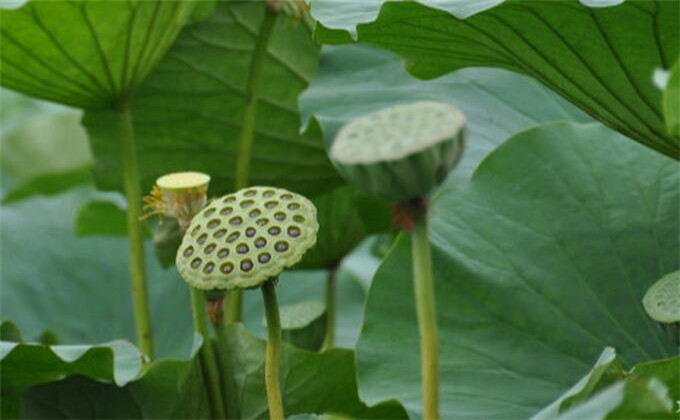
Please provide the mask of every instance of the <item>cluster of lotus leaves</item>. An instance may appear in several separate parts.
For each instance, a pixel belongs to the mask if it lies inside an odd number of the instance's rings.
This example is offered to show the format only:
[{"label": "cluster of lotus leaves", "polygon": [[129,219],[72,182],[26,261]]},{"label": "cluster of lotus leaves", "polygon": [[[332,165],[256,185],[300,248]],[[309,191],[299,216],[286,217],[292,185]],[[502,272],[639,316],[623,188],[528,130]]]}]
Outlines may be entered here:
[{"label": "cluster of lotus leaves", "polygon": [[427,196],[435,186],[439,185],[460,160],[464,150],[466,132],[464,115],[458,108],[449,103],[432,101],[419,101],[386,108],[345,124],[338,133],[330,149],[330,157],[341,174],[350,182],[373,195],[392,201],[404,201]]},{"label": "cluster of lotus leaves", "polygon": [[675,323],[680,322],[680,271],[675,271],[664,276],[650,287],[643,298],[643,305],[649,316],[658,322],[663,323]]},{"label": "cluster of lotus leaves", "polygon": [[194,217],[184,236],[176,257],[177,268],[184,279],[193,287],[206,290],[225,290],[257,287],[299,261],[307,250],[315,244],[318,230],[316,208],[307,198],[286,190],[270,187],[250,187],[213,200]]}]

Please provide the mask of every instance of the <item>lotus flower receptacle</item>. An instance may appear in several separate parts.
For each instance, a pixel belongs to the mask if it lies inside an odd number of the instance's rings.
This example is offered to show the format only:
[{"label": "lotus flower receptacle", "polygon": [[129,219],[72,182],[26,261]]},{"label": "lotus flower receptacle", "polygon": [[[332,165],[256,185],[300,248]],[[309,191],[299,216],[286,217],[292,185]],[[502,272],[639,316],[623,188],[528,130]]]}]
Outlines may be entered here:
[{"label": "lotus flower receptacle", "polygon": [[255,287],[276,276],[284,269],[298,262],[307,250],[315,244],[318,228],[316,209],[307,198],[286,190],[272,187],[249,187],[211,201],[207,206],[194,217],[178,250],[176,262],[180,274],[193,287],[206,290],[218,289],[223,290]]},{"label": "lotus flower receptacle", "polygon": [[441,183],[459,161],[463,153],[466,133],[464,116],[458,108],[449,103],[430,101],[420,101],[395,106],[378,111],[344,125],[338,133],[331,147],[330,157],[341,174],[352,183],[372,194],[393,201],[404,201],[427,196],[435,186]]},{"label": "lotus flower receptacle", "polygon": [[207,192],[210,179],[209,175],[198,172],[177,172],[168,174],[158,178],[149,196],[145,197],[145,207],[148,212],[147,216],[154,214],[160,214],[175,218],[183,230],[187,229],[194,215],[204,207],[207,199]]}]

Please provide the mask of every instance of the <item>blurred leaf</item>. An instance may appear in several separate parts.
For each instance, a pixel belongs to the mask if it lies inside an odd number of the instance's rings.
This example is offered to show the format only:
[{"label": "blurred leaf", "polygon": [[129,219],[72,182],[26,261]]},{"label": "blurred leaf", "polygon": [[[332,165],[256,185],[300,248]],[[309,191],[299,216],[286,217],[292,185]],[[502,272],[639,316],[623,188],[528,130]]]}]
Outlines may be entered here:
[{"label": "blurred leaf", "polygon": [[89,184],[92,182],[91,167],[85,167],[83,168],[77,168],[65,172],[57,173],[45,173],[35,177],[11,189],[3,198],[2,203],[7,204],[28,198],[34,195],[55,195],[77,186],[85,184]]},{"label": "blurred leaf", "polygon": [[[79,237],[75,235],[75,214],[84,203],[103,199],[104,195],[85,188],[79,188],[67,193],[51,197],[36,197],[1,207],[0,230],[0,249],[2,288],[0,299],[3,317],[13,320],[21,329],[27,340],[36,340],[45,329],[53,330],[64,344],[92,344],[119,338],[135,339],[130,293],[127,239],[115,237]],[[158,357],[186,357],[191,347],[192,333],[192,321],[188,291],[184,283],[174,269],[163,271],[155,261],[149,260],[147,265],[149,294]],[[149,240],[146,247],[147,256],[154,251]]]},{"label": "blurred leaf", "polygon": [[[464,113],[468,121],[468,135],[465,153],[461,162],[452,173],[452,177],[468,179],[482,159],[511,135],[536,124],[558,120],[591,121],[588,117],[569,103],[528,77],[497,69],[465,69],[432,81],[423,81],[412,78],[404,69],[402,61],[395,54],[360,45],[337,47],[324,47],[319,72],[308,89],[300,96],[300,106],[303,120],[308,121],[313,116],[321,124],[327,144],[331,143],[342,124],[373,111],[399,103],[424,99],[445,101],[455,103]],[[342,8],[347,3],[339,3],[337,7]]]},{"label": "blurred leaf", "polygon": [[100,235],[111,236],[127,236],[127,218],[125,210],[118,207],[115,203],[108,201],[90,201],[78,210],[75,233],[80,236],[96,236]]},{"label": "blurred leaf", "polygon": [[360,194],[353,188],[349,186],[344,186],[313,198],[313,202],[317,209],[317,215],[319,226],[316,244],[309,250],[295,268],[335,268],[366,236],[366,232],[358,211],[359,200]]},{"label": "blurred leaf", "polygon": [[11,342],[15,342],[19,343],[24,341],[23,340],[20,332],[16,325],[10,321],[4,320],[0,323],[0,341]]},{"label": "blurred leaf", "polygon": [[[530,129],[513,137],[482,162],[469,184],[442,189],[432,200],[430,231],[432,244],[439,328],[442,418],[529,418],[572,386],[586,372],[605,346],[615,347],[624,366],[672,355],[678,351],[642,309],[641,299],[647,288],[666,272],[678,269],[680,230],[678,226],[680,173],[676,162],[633,143],[599,124],[585,125],[554,123]],[[421,416],[420,368],[413,360],[420,354],[414,305],[409,237],[401,237],[375,276],[368,298],[357,352],[361,397],[369,404],[392,396],[402,401],[413,418]]]},{"label": "blurred leaf", "polygon": [[111,2],[70,0],[53,2],[29,2],[15,10],[0,10],[0,19],[4,22],[0,31],[3,47],[0,53],[0,79],[3,86],[36,97],[85,109],[103,108],[111,105],[139,85],[166,51],[195,6],[192,1],[147,1]]},{"label": "blurred leaf", "polygon": [[25,390],[32,386],[53,381],[69,375],[83,375],[95,379],[115,382],[118,386],[123,386],[139,374],[142,367],[142,354],[128,341],[118,340],[94,346],[82,345],[64,346],[48,346],[0,341],[0,385],[2,385],[2,418],[16,417],[19,412],[20,399]]},{"label": "blurred leaf", "polygon": [[[322,302],[315,300],[307,300],[299,302],[280,306],[280,314],[282,334],[283,340],[299,348],[311,351],[315,351],[319,350],[323,341],[326,328],[326,317],[325,306]],[[262,326],[266,328],[266,320],[263,315]]]},{"label": "blurred leaf", "polygon": [[[218,2],[213,14],[205,21],[185,28],[159,65],[132,98],[132,111],[143,187],[147,191],[159,176],[169,172],[191,170],[211,174],[211,195],[218,196],[233,190],[240,135],[243,123],[246,87],[254,50],[266,6],[265,2]],[[255,120],[255,130],[250,171],[250,184],[280,186],[307,195],[325,191],[338,185],[342,182],[325,154],[319,128],[313,125],[303,134],[299,133],[300,119],[297,108],[297,96],[306,87],[318,64],[319,46],[312,40],[309,28],[283,15],[278,15],[260,70],[260,92]],[[95,174],[97,185],[105,189],[121,189],[121,161],[116,143],[110,138],[115,119],[109,110],[87,112],[84,118],[96,159]]]},{"label": "blurred leaf", "polygon": [[356,28],[358,41],[391,50],[405,59],[407,70],[418,78],[431,79],[465,67],[498,67],[529,75],[560,94],[595,118],[632,139],[677,160],[680,150],[680,136],[666,133],[661,106],[661,94],[652,81],[651,76],[655,68],[668,69],[677,60],[679,47],[676,36],[680,30],[680,3],[674,1],[620,2],[535,1],[507,2],[480,12],[492,2],[482,2],[474,17],[467,13],[456,13],[457,2],[444,2],[434,9],[416,2],[382,2],[377,19],[364,23],[367,14],[375,10],[378,2],[368,2],[358,5],[325,0],[314,0],[313,14],[319,23],[314,36],[322,42],[348,42],[350,37],[323,27]]},{"label": "blurred leaf", "polygon": [[663,93],[663,108],[666,121],[666,125],[668,132],[671,136],[680,137],[680,60],[676,60],[675,64],[671,70],[667,85]]}]

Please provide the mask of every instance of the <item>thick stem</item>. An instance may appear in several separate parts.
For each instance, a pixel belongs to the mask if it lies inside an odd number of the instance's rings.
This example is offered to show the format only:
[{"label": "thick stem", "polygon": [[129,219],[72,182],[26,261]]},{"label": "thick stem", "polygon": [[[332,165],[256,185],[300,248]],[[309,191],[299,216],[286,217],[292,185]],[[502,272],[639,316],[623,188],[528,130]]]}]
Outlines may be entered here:
[{"label": "thick stem", "polygon": [[428,236],[427,213],[424,209],[415,216],[414,226],[411,236],[415,297],[420,338],[423,402],[423,418],[429,420],[439,419],[438,361],[438,341],[432,268],[431,249]]},{"label": "thick stem", "polygon": [[324,350],[333,347],[335,335],[336,311],[336,287],[337,267],[334,267],[330,269],[329,268],[326,283],[326,328],[324,340],[321,349]]},{"label": "thick stem", "polygon": [[[250,184],[250,164],[256,124],[256,114],[261,85],[261,71],[266,54],[267,48],[276,20],[277,15],[276,8],[265,5],[265,16],[261,23],[250,64],[247,82],[244,95],[245,99],[242,126],[240,134],[235,179],[235,190],[243,189]],[[229,307],[226,322],[231,323],[242,321],[242,290],[236,290],[231,292],[227,301]]]},{"label": "thick stem", "polygon": [[283,420],[284,416],[279,378],[279,366],[281,339],[281,333],[278,304],[276,294],[276,286],[274,280],[269,280],[262,287],[262,291],[265,308],[267,324],[267,342],[265,360],[265,380],[270,418],[272,420]]},{"label": "thick stem", "polygon": [[137,336],[137,344],[140,349],[149,359],[153,358],[153,350],[152,331],[145,275],[144,244],[143,227],[139,220],[142,211],[141,190],[133,126],[128,102],[124,101],[116,108],[117,124],[117,132],[120,142],[123,173],[124,190],[127,201],[127,228],[128,234],[132,292],[133,307]]},{"label": "thick stem", "polygon": [[216,342],[217,350],[219,354],[217,358],[220,365],[221,372],[223,373],[222,380],[222,396],[225,407],[226,414],[226,418],[231,419],[236,419],[241,418],[237,387],[235,382],[233,365],[230,357],[233,351],[230,347],[229,335],[228,332],[229,326],[220,319],[215,319],[213,325],[216,335]]},{"label": "thick stem", "polygon": [[190,287],[191,295],[192,309],[195,329],[203,338],[203,343],[199,355],[201,362],[203,374],[206,379],[206,387],[213,417],[217,419],[224,419],[226,418],[222,400],[222,393],[218,369],[214,351],[210,339],[205,310],[204,295],[202,291]]}]

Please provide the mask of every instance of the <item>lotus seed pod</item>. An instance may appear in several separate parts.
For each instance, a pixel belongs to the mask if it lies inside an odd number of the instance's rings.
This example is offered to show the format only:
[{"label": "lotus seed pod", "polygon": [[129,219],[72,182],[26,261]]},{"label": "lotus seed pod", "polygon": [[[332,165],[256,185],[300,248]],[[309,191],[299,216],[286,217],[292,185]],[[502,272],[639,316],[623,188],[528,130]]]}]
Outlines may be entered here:
[{"label": "lotus seed pod", "polygon": [[650,287],[643,298],[643,305],[648,315],[656,321],[662,323],[675,323],[680,322],[680,271],[675,271],[663,277]]},{"label": "lotus seed pod", "polygon": [[459,109],[448,103],[429,101],[421,101],[391,107],[373,113],[344,125],[336,137],[330,151],[330,156],[340,173],[350,182],[372,194],[393,201],[403,201],[427,196],[434,187],[440,184],[459,161],[464,150],[465,134],[465,117]]},{"label": "lotus seed pod", "polygon": [[165,175],[157,179],[156,184],[149,196],[145,198],[145,208],[151,212],[148,214],[163,214],[176,219],[184,231],[187,228],[193,216],[203,208],[206,202],[208,185],[210,180],[210,176],[197,172],[178,172]]},{"label": "lotus seed pod", "polygon": [[178,250],[176,262],[180,274],[192,286],[203,290],[219,289],[224,290],[255,287],[276,276],[284,269],[298,262],[307,250],[315,244],[318,227],[316,209],[312,203],[304,197],[286,190],[272,187],[250,187],[211,201],[205,208],[194,217]]}]

